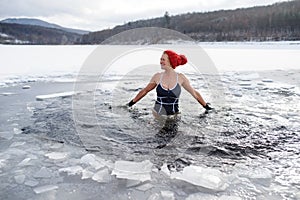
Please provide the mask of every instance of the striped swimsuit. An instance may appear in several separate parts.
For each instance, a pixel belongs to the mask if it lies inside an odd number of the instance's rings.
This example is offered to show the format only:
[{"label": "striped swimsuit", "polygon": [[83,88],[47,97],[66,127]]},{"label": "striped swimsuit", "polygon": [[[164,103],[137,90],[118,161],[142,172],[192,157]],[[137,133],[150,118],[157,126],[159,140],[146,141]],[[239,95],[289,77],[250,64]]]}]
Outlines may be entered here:
[{"label": "striped swimsuit", "polygon": [[171,89],[164,89],[162,86],[162,80],[163,74],[162,74],[160,79],[160,83],[157,85],[156,89],[157,95],[157,99],[155,103],[154,110],[160,115],[171,115],[175,114],[179,112],[179,107],[178,102],[179,104],[179,98],[181,91],[181,87],[178,83],[178,73],[177,76],[177,82],[175,86]]}]

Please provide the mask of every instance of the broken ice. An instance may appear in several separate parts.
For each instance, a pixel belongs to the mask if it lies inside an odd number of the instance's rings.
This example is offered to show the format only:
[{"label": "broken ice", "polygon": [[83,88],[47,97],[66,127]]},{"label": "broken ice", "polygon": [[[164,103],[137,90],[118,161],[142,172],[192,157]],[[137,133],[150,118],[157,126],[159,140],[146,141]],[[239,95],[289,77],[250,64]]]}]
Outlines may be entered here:
[{"label": "broken ice", "polygon": [[46,186],[42,186],[34,188],[34,192],[37,194],[43,193],[46,192],[53,190],[58,189],[58,186],[54,185],[44,185]]},{"label": "broken ice", "polygon": [[66,92],[56,93],[45,95],[40,95],[36,96],[36,100],[38,101],[42,101],[46,99],[52,98],[63,97],[68,97],[73,95],[76,94],[74,91],[69,91],[71,92]]},{"label": "broken ice", "polygon": [[218,197],[218,196],[208,194],[198,193],[194,193],[196,194],[192,194],[187,198],[185,199],[188,200],[200,200],[198,199],[205,200],[241,200],[243,199],[237,196],[231,196],[223,195]]},{"label": "broken ice", "polygon": [[48,178],[52,177],[52,171],[49,169],[45,167],[42,167],[39,171],[34,174],[34,177],[39,178]]},{"label": "broken ice", "polygon": [[83,169],[82,174],[82,179],[85,179],[92,178],[94,174],[94,172],[93,172],[88,169]]},{"label": "broken ice", "polygon": [[17,183],[20,184],[24,183],[26,176],[23,174],[19,174],[21,175],[16,175],[14,178]]},{"label": "broken ice", "polygon": [[95,169],[97,170],[104,167],[112,168],[113,166],[113,164],[109,161],[107,161],[101,158],[96,156],[93,154],[87,154],[83,156],[82,155],[81,162],[82,163],[89,165]]},{"label": "broken ice", "polygon": [[263,168],[256,168],[256,169],[248,171],[243,172],[239,175],[242,177],[245,177],[250,179],[254,182],[258,184],[260,184],[264,186],[270,186],[272,178],[272,173],[269,169]]},{"label": "broken ice", "polygon": [[93,175],[92,179],[98,182],[102,183],[106,183],[110,181],[111,179],[110,173],[109,172],[107,168],[100,170],[96,173]]},{"label": "broken ice", "polygon": [[52,152],[45,155],[46,156],[50,159],[56,160],[65,159],[66,158],[68,154],[63,152]]},{"label": "broken ice", "polygon": [[171,178],[185,181],[195,185],[215,191],[222,191],[226,189],[227,188],[227,184],[225,182],[225,177],[223,173],[218,170],[214,169],[206,168],[198,166],[188,166],[184,168],[182,172],[175,172],[171,173]]},{"label": "broken ice", "polygon": [[81,174],[83,170],[84,169],[80,166],[70,166],[72,167],[68,167],[59,169],[59,172],[65,172],[69,174],[67,175],[72,175]]},{"label": "broken ice", "polygon": [[115,166],[112,172],[112,175],[116,175],[117,178],[122,178],[126,179],[144,181],[151,180],[151,176],[150,174],[153,164],[148,160],[146,160],[141,162],[123,161],[117,161],[115,162]]}]

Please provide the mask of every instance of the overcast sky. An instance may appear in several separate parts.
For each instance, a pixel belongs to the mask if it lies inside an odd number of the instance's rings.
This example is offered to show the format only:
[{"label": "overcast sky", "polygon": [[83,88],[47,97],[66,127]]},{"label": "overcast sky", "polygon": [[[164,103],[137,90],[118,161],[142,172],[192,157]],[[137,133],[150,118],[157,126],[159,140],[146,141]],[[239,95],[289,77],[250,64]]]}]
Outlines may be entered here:
[{"label": "overcast sky", "polygon": [[269,5],[277,2],[288,1],[286,0],[0,0],[0,20],[13,17],[16,18],[25,17],[36,18],[40,19],[63,26],[71,28],[75,28],[93,31],[100,30],[107,28],[112,28],[117,25],[121,25],[127,22],[136,20],[153,18],[163,16],[166,11],[171,15],[181,14],[189,12],[203,12],[224,9],[231,9],[264,5]]}]

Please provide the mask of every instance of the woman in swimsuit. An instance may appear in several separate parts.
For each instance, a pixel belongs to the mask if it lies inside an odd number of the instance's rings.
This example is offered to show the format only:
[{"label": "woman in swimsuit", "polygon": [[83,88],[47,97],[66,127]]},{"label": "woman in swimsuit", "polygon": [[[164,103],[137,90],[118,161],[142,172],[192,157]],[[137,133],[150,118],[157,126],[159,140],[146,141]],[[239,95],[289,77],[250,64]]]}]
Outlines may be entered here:
[{"label": "woman in swimsuit", "polygon": [[155,88],[157,93],[157,99],[154,106],[154,116],[168,115],[166,116],[173,115],[179,113],[179,109],[178,105],[179,101],[179,97],[181,92],[181,86],[190,93],[207,111],[212,109],[209,105],[209,103],[206,103],[198,91],[197,91],[191,86],[189,81],[184,74],[178,73],[174,70],[177,66],[187,64],[187,58],[183,55],[179,55],[173,51],[169,50],[163,51],[160,61],[161,68],[165,71],[158,73],[154,74],[147,86],[138,93],[128,104],[129,107],[133,106],[136,103],[141,99],[149,92]]}]

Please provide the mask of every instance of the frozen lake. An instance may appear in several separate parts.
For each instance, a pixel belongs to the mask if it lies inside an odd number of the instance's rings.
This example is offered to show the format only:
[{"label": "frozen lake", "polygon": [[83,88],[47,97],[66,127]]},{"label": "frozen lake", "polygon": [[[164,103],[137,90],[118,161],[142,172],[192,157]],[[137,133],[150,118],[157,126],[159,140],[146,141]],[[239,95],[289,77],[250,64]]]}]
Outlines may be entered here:
[{"label": "frozen lake", "polygon": [[[251,70],[298,69],[300,60],[299,54],[300,48],[300,42],[294,42],[252,43],[200,43],[198,48],[202,48],[212,60],[219,71]],[[63,73],[78,72],[86,59],[97,47],[105,49],[106,46],[87,45],[83,46],[50,46],[4,45],[0,45],[1,59],[1,68],[0,77],[7,75],[21,75],[25,74],[32,75],[40,74],[44,75],[48,73]],[[172,48],[172,45],[166,45],[164,46],[157,46],[163,48]],[[136,46],[136,48],[140,48],[144,46]]]},{"label": "frozen lake", "polygon": [[[300,130],[300,42],[280,42],[278,43],[203,43],[198,46],[182,45],[132,46],[128,47],[116,46],[0,46],[1,59],[0,104],[1,115],[0,120],[0,199],[185,199],[189,200],[200,199],[232,200],[247,199],[287,199],[295,200],[300,199],[300,158],[299,154]],[[139,89],[145,86],[153,73],[160,70],[159,63],[161,49],[176,49],[185,53],[191,63],[177,70],[189,76],[192,84],[216,110],[207,114],[188,93],[183,92],[180,102],[181,116],[175,119],[159,121],[153,119],[150,109],[154,104],[155,92],[151,93],[131,109],[124,106]]]}]

